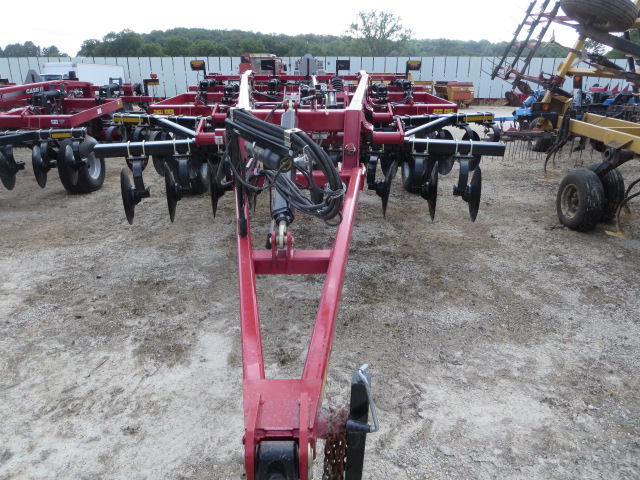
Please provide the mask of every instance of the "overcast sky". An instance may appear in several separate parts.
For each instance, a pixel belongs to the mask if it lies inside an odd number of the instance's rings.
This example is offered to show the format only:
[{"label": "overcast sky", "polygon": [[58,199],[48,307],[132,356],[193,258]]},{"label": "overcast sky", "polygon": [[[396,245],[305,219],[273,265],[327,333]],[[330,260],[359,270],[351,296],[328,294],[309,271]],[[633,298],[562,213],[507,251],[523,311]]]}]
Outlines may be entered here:
[{"label": "overcast sky", "polygon": [[[242,1],[184,0],[173,2],[71,2],[53,3],[49,0],[30,0],[26,4],[13,0],[3,1],[2,26],[0,30],[0,48],[10,44],[31,41],[43,48],[55,45],[63,52],[75,57],[85,39],[101,39],[108,33],[130,29],[139,33],[182,27],[231,30],[236,29],[255,32],[294,35],[305,33],[340,35],[344,34],[359,12],[373,10],[388,12],[400,17],[403,25],[413,30],[415,39],[440,38],[468,40],[510,41],[531,0],[423,0],[419,2],[381,0],[338,2],[305,1],[301,2],[274,2],[251,0]],[[556,39],[572,43],[576,36],[571,32],[563,34],[556,30]]]}]

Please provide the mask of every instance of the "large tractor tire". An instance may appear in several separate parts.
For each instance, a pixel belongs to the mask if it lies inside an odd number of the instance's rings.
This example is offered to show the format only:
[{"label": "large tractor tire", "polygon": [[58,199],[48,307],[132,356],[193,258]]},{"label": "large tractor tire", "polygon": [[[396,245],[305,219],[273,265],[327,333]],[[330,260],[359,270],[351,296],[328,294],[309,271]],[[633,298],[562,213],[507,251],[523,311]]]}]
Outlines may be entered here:
[{"label": "large tractor tire", "polygon": [[604,209],[605,199],[603,186],[598,176],[591,170],[584,168],[570,171],[563,179],[560,184],[557,195],[556,206],[558,216],[561,223],[572,230],[584,232],[593,229],[600,220]]},{"label": "large tractor tire", "polygon": [[587,24],[593,18],[592,26],[599,30],[607,32],[617,32],[629,30],[638,18],[639,13],[635,3],[628,0],[561,0],[560,4],[565,13],[571,18],[583,24]]},{"label": "large tractor tire", "polygon": [[[610,221],[614,219],[619,205],[623,200],[625,196],[625,185],[623,177],[618,168],[616,168],[611,170],[600,179],[604,190],[604,206],[601,218],[602,221]],[[601,164],[598,162],[589,166],[588,169],[595,172],[595,171]]]}]

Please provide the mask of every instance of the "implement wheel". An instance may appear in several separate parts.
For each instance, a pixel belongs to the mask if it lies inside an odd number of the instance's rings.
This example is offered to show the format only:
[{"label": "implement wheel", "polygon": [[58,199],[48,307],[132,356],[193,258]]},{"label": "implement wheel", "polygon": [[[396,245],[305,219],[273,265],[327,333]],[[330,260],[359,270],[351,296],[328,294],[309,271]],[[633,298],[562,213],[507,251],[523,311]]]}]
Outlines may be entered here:
[{"label": "implement wheel", "polygon": [[192,165],[190,166],[191,186],[193,194],[203,194],[209,192],[210,178],[209,162],[205,159],[203,160],[194,156],[191,160]]},{"label": "implement wheel", "polygon": [[66,190],[72,194],[84,194],[93,192],[99,190],[104,182],[106,170],[104,159],[96,157],[93,148],[98,142],[92,137],[88,136],[79,144],[77,155],[80,159],[85,160],[84,164],[77,166],[76,155],[73,150],[72,140],[66,139],[61,142],[57,158],[58,171],[61,182]]},{"label": "implement wheel", "polygon": [[571,18],[583,24],[587,23],[593,18],[592,26],[599,30],[607,32],[614,32],[625,31],[631,28],[638,17],[638,9],[635,4],[628,0],[561,0],[560,4],[565,13]]},{"label": "implement wheel", "polygon": [[553,144],[554,139],[552,138],[539,137],[532,142],[530,146],[532,152],[546,152]]},{"label": "implement wheel", "polygon": [[[600,178],[604,192],[604,206],[601,218],[602,221],[610,221],[614,219],[618,206],[625,197],[625,185],[623,177],[618,168],[616,168],[611,170],[606,174]],[[590,170],[595,172],[600,163],[594,163],[588,167]]]},{"label": "implement wheel", "polygon": [[530,147],[532,151],[537,152],[545,152],[554,144],[554,138],[549,138],[541,137],[537,139],[533,142]]},{"label": "implement wheel", "polygon": [[105,177],[106,172],[105,159],[96,157],[93,149],[98,142],[93,137],[87,136],[84,141],[80,144],[79,151],[81,158],[86,160],[87,164],[79,169],[79,176],[77,186],[81,189],[80,193],[90,193],[98,190],[102,187]]},{"label": "implement wheel", "polygon": [[559,219],[562,224],[572,230],[584,232],[593,229],[600,219],[604,208],[605,200],[604,189],[602,183],[597,175],[589,169],[584,168],[569,172],[562,180],[557,193],[556,208]]}]

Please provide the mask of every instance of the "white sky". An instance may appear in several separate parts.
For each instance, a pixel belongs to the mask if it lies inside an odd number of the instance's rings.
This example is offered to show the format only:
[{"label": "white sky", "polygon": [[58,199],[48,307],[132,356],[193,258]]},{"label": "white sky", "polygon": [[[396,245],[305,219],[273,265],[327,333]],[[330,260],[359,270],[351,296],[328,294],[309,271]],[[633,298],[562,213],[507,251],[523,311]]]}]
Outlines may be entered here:
[{"label": "white sky", "polygon": [[[32,41],[41,47],[56,46],[63,52],[75,57],[85,39],[101,39],[111,31],[119,32],[127,28],[139,33],[148,33],[153,30],[165,30],[178,27],[232,30],[236,29],[256,32],[295,35],[303,33],[343,35],[362,9],[388,12],[400,17],[403,25],[413,30],[415,39],[438,38],[469,40],[510,41],[531,0],[424,0],[417,2],[381,0],[338,2],[274,2],[251,0],[226,2],[217,0],[182,0],[175,2],[125,2],[53,3],[49,0],[31,0],[25,5],[13,0],[3,2],[3,24],[0,30],[0,47],[5,48],[8,44]],[[557,40],[569,45],[576,37],[572,30],[564,34],[555,26]]]}]

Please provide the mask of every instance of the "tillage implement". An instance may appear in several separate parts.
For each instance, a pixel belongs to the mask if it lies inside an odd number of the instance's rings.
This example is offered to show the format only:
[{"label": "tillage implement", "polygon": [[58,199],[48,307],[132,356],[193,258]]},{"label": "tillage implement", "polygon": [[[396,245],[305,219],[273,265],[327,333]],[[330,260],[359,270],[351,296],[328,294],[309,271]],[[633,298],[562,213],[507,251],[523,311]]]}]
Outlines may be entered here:
[{"label": "tillage implement", "polygon": [[[267,74],[247,70],[239,75],[206,74],[189,92],[150,106],[148,114],[117,114],[113,123],[138,131],[139,140],[99,144],[92,149],[97,158],[124,157],[129,168],[121,171],[122,202],[129,223],[143,199],[152,195],[142,176],[150,162],[164,179],[170,220],[175,221],[177,206],[188,194],[210,192],[213,215],[217,215],[219,199],[228,194],[234,197],[236,217],[244,405],[244,463],[248,480],[310,480],[319,440],[324,439],[323,479],[363,479],[365,436],[379,429],[370,370],[365,363],[351,375],[351,403],[340,408],[323,407],[323,396],[359,195],[365,186],[380,197],[385,212],[392,183],[399,169],[403,188],[426,199],[430,218],[435,217],[439,177],[450,173],[458,164],[458,177],[452,193],[466,201],[472,221],[478,216],[482,183],[481,155],[502,156],[505,149],[491,113],[458,114],[457,105],[422,91],[410,81],[408,73],[375,75],[361,72],[357,75],[312,74],[282,75],[272,59],[262,58],[260,66]],[[256,276],[271,276],[275,283],[280,275],[324,275],[324,284],[300,376],[294,379],[266,378],[262,336],[272,334],[261,329]],[[322,238],[335,231],[331,246],[321,249],[294,248],[295,221],[304,215],[314,217]],[[259,198],[267,200],[270,214],[261,220],[270,233],[257,249],[251,239]],[[284,304],[278,314],[285,317],[296,309]],[[449,126],[461,130],[456,140]],[[482,139],[476,130],[489,134]],[[407,69],[420,67],[413,61]],[[194,68],[205,69],[201,61]]]},{"label": "tillage implement", "polygon": [[[640,45],[638,41],[640,0],[540,0],[533,0],[503,57],[495,66],[492,76],[502,78],[514,85],[511,97],[517,96],[516,89],[529,98],[516,113],[517,128],[504,132],[504,138],[531,142],[533,149],[546,152],[545,169],[548,162],[564,146],[570,143],[572,151],[585,149],[588,145],[602,154],[602,161],[568,173],[561,181],[556,200],[556,208],[560,223],[576,231],[591,231],[599,222],[615,219],[616,229],[606,233],[623,238],[629,237],[620,227],[620,213],[639,192],[631,193],[640,183],[640,177],[626,188],[618,167],[640,154],[640,93]],[[564,47],[568,52],[565,60],[559,64],[554,75],[530,71],[534,56],[555,23],[573,28],[579,36],[573,47]],[[625,88],[617,91],[595,88],[584,90],[583,77],[594,77],[628,83]],[[626,64],[622,66],[602,55],[588,51],[589,41],[593,41],[626,54]],[[571,91],[564,86],[568,76],[572,79]],[[535,92],[528,83],[536,84],[541,89]]]}]

